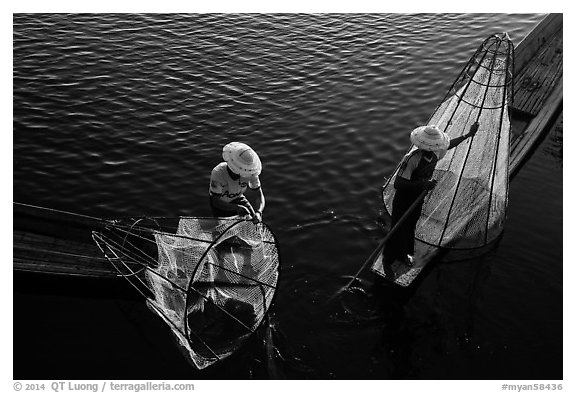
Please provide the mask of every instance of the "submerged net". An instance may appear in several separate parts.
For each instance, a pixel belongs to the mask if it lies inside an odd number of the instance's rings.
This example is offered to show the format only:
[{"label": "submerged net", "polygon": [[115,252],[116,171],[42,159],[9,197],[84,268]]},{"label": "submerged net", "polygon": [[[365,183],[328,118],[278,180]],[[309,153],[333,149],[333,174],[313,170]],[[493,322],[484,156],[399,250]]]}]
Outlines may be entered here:
[{"label": "submerged net", "polygon": [[152,220],[140,220],[132,222],[112,223],[103,231],[93,233],[93,237],[108,259],[122,276],[126,277],[147,299],[149,307],[169,325],[178,342],[195,366],[202,369],[232,354],[257,328],[263,320],[272,302],[278,279],[279,255],[274,235],[266,225],[238,219],[182,218],[171,226]]},{"label": "submerged net", "polygon": [[[497,238],[502,232],[505,220],[508,195],[509,141],[510,126],[508,107],[512,100],[513,45],[506,33],[490,36],[482,43],[461,73],[441,104],[426,124],[436,125],[449,135],[451,139],[468,133],[471,125],[478,121],[480,125],[479,130],[473,138],[467,140],[448,152],[437,164],[433,178],[439,182],[426,198],[421,217],[417,225],[416,238],[428,244],[439,247],[468,249],[483,247]],[[383,189],[383,198],[387,211],[391,212],[395,190],[393,186],[398,167]]]}]

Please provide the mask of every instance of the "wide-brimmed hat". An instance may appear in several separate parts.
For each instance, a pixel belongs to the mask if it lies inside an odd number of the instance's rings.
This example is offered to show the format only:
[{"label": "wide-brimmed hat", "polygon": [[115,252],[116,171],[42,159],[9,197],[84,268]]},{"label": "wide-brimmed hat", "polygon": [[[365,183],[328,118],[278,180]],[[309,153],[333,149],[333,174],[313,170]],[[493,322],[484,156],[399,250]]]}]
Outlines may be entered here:
[{"label": "wide-brimmed hat", "polygon": [[261,161],[256,153],[251,147],[244,143],[238,142],[231,142],[224,146],[222,155],[228,166],[233,172],[242,176],[247,177],[260,174],[262,169]]},{"label": "wide-brimmed hat", "polygon": [[411,132],[410,137],[411,142],[420,149],[434,152],[448,149],[451,140],[447,134],[434,125],[423,126],[418,127]]}]

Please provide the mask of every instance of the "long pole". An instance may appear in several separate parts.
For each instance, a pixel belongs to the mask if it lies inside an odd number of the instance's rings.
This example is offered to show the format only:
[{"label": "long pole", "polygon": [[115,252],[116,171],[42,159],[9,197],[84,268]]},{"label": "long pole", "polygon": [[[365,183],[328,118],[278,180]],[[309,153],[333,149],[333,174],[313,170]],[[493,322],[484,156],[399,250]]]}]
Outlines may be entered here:
[{"label": "long pole", "polygon": [[365,268],[382,249],[390,238],[398,229],[415,209],[418,204],[423,200],[426,195],[428,190],[424,190],[406,211],[398,221],[391,229],[388,233],[366,260],[358,271],[352,279],[342,288],[333,295],[329,300],[330,301],[337,296],[342,292],[349,288],[358,277]]}]

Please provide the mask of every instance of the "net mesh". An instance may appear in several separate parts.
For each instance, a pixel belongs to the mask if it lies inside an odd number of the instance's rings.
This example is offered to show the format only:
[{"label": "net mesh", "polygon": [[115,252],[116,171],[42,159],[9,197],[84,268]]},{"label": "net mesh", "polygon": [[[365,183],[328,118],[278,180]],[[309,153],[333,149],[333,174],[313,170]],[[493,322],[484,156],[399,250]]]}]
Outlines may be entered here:
[{"label": "net mesh", "polygon": [[[478,120],[480,127],[476,135],[450,150],[437,164],[433,177],[439,184],[427,195],[415,235],[417,239],[436,247],[469,249],[482,247],[496,239],[503,230],[508,197],[508,168],[510,124],[508,114],[508,106],[512,99],[513,45],[506,34],[498,34],[485,40],[463,70],[441,104],[426,124],[436,125],[453,139],[468,132],[472,124]],[[395,190],[393,186],[398,167],[383,189],[383,198],[387,211],[391,212]],[[413,145],[409,151],[417,149]]]},{"label": "net mesh", "polygon": [[174,336],[197,368],[202,369],[232,354],[261,323],[272,302],[278,278],[279,256],[274,235],[266,225],[235,219],[181,218],[171,230],[157,222],[145,224],[141,222],[132,225],[113,223],[104,230],[93,234],[94,239],[121,275],[127,278],[147,299],[149,307],[161,317],[172,329]]}]

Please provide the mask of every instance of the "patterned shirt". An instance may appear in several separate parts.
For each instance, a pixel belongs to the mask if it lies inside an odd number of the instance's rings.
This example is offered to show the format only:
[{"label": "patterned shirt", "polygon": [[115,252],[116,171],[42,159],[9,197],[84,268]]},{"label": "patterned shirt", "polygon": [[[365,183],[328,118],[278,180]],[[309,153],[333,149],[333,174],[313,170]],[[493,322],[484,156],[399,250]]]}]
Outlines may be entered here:
[{"label": "patterned shirt", "polygon": [[235,180],[231,178],[228,172],[228,168],[226,163],[222,162],[213,169],[211,173],[209,191],[210,195],[218,195],[224,202],[229,202],[242,195],[247,187],[254,190],[260,188],[261,184],[258,176],[255,175],[251,177],[241,177]]}]

